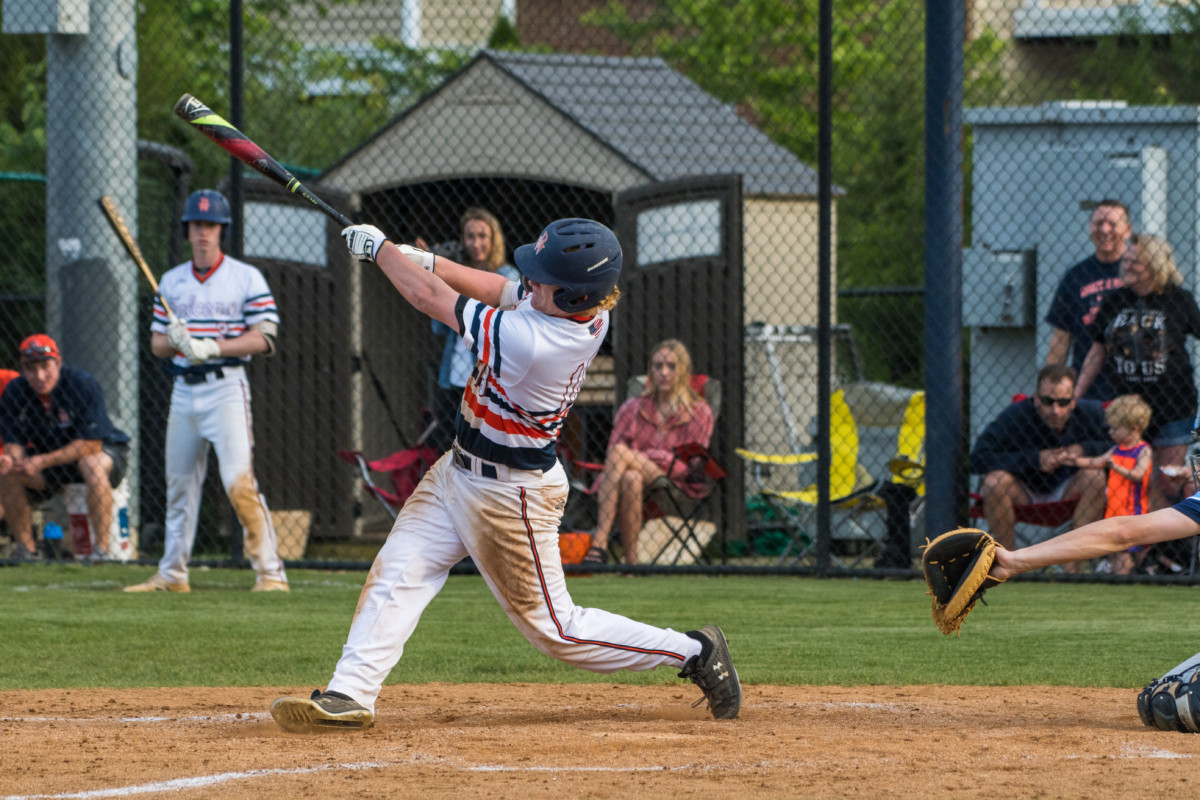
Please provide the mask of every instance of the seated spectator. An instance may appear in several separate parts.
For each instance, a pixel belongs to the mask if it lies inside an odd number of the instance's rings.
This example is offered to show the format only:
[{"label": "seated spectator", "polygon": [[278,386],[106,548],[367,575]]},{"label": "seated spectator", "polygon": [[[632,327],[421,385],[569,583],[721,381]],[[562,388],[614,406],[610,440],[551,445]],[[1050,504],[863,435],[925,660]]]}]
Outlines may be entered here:
[{"label": "seated spectator", "polygon": [[110,423],[100,386],[91,375],[79,369],[63,366],[57,343],[44,333],[26,337],[19,346],[20,376],[11,382],[0,397],[0,438],[4,444],[0,460],[0,497],[15,541],[12,556],[19,560],[35,561],[41,558],[32,533],[31,504],[48,498],[68,483],[85,483],[89,523],[96,539],[93,558],[108,561],[108,539],[113,512],[112,489],[122,481],[126,465],[128,437]]},{"label": "seated spectator", "polygon": [[[4,369],[0,369],[0,394],[1,396],[5,388],[15,378],[19,377],[20,373],[16,370]],[[0,506],[0,522],[4,522],[4,511],[2,506]]]},{"label": "seated spectator", "polygon": [[597,492],[598,522],[583,563],[601,564],[606,562],[610,534],[614,523],[618,523],[626,563],[637,564],[637,537],[643,525],[644,490],[657,478],[666,475],[674,485],[692,497],[701,497],[710,490],[704,479],[702,459],[690,464],[676,461],[673,450],[678,445],[693,443],[709,446],[714,426],[713,411],[691,387],[692,363],[686,347],[676,339],[660,342],[650,353],[647,389],[640,395],[626,400],[617,412]]},{"label": "seated spectator", "polygon": [[[453,441],[455,421],[464,392],[476,360],[459,335],[441,321],[434,319],[431,324],[434,334],[445,337],[434,400],[437,429],[429,444],[439,451],[448,450]],[[519,280],[519,273],[515,267],[505,262],[505,240],[499,221],[492,213],[482,208],[467,208],[461,219],[460,228],[461,241],[433,248],[435,253],[465,265],[489,272],[496,272],[512,280]],[[418,239],[417,246],[425,249],[424,243]]]},{"label": "seated spectator", "polygon": [[1014,506],[1079,497],[1071,522],[1075,528],[1099,519],[1104,509],[1105,481],[1103,473],[1092,470],[1079,470],[1073,463],[1076,457],[1097,455],[1106,451],[1109,443],[1102,406],[1096,401],[1076,398],[1076,371],[1067,365],[1047,365],[1038,372],[1035,396],[1008,405],[981,433],[970,453],[969,471],[983,476],[982,495],[990,532],[999,543],[1010,549],[1016,545]]},{"label": "seated spectator", "polygon": [[1121,260],[1122,286],[1105,297],[1089,326],[1092,342],[1081,371],[1075,395],[1083,396],[1095,378],[1104,373],[1118,394],[1138,394],[1147,402],[1153,415],[1145,434],[1153,449],[1156,469],[1152,471],[1151,496],[1153,509],[1164,508],[1182,499],[1187,472],[1183,467],[1197,412],[1197,391],[1187,345],[1188,336],[1200,337],[1200,308],[1190,290],[1183,288],[1184,278],[1175,262],[1171,246],[1162,237],[1148,234],[1133,234]]},{"label": "seated spectator", "polygon": [[[1138,395],[1123,395],[1114,399],[1104,410],[1111,438],[1116,445],[1100,456],[1074,458],[1073,463],[1077,468],[1107,470],[1107,498],[1104,517],[1139,515],[1150,511],[1150,476],[1152,464],[1151,446],[1141,438],[1151,419],[1151,408]],[[1134,566],[1136,555],[1146,549],[1141,545],[1107,556],[1105,570],[1117,574],[1128,574]]]}]

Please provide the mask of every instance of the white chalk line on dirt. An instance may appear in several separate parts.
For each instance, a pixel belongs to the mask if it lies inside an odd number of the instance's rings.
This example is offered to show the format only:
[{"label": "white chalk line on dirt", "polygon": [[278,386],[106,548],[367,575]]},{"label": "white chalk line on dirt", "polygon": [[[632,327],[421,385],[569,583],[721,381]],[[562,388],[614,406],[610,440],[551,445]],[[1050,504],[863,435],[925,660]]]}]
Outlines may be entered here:
[{"label": "white chalk line on dirt", "polygon": [[148,723],[171,722],[218,722],[241,721],[256,721],[269,718],[269,712],[241,712],[235,714],[213,715],[200,715],[181,717],[165,717],[147,716],[114,718],[110,717],[92,718],[48,717],[0,717],[0,722],[35,723],[53,722],[86,724],[93,723]]},{"label": "white chalk line on dirt", "polygon": [[308,774],[332,770],[366,770],[384,767],[391,764],[378,762],[362,762],[350,764],[325,765],[287,769],[254,770],[170,780],[132,786],[53,794],[15,795],[4,796],[1,800],[59,800],[122,797],[155,792],[183,791],[213,786],[235,780],[272,776]]},{"label": "white chalk line on dirt", "polygon": [[[140,794],[183,791],[216,786],[233,781],[267,777],[303,775],[336,770],[357,771],[409,765],[442,766],[469,772],[587,773],[633,773],[691,771],[698,769],[698,765],[626,767],[578,766],[514,766],[498,764],[488,765],[463,765],[441,757],[415,754],[408,759],[378,762],[364,762],[281,769],[252,770],[169,780],[131,786],[52,794],[12,795],[1,796],[0,800],[90,800],[94,798],[128,797]],[[704,769],[712,769],[712,765],[706,765]]]},{"label": "white chalk line on dirt", "polygon": [[[51,794],[13,795],[0,796],[0,800],[90,800],[94,798],[118,798],[150,793],[176,792],[216,786],[234,781],[282,776],[293,776],[332,771],[361,771],[411,765],[447,767],[467,772],[523,773],[599,773],[618,774],[693,771],[700,767],[693,764],[667,766],[657,765],[617,767],[597,766],[564,766],[481,764],[464,764],[457,760],[422,754],[413,754],[405,759],[337,764],[290,768],[252,770],[174,779],[130,786]],[[1184,754],[1153,748],[1125,746],[1119,758],[1191,758],[1191,754]],[[734,769],[760,768],[765,765],[761,762],[756,765],[746,764],[726,765]],[[720,765],[708,764],[703,769],[722,769]]]}]

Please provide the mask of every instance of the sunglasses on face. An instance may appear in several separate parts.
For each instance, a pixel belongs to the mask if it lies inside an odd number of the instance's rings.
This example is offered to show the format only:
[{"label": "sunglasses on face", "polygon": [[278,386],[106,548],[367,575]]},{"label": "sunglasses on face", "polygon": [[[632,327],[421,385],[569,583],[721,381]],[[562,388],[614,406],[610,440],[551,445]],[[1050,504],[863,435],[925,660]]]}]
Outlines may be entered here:
[{"label": "sunglasses on face", "polygon": [[1038,400],[1041,405],[1048,407],[1055,405],[1064,408],[1068,407],[1074,399],[1072,398],[1055,398],[1047,396],[1038,396]]}]

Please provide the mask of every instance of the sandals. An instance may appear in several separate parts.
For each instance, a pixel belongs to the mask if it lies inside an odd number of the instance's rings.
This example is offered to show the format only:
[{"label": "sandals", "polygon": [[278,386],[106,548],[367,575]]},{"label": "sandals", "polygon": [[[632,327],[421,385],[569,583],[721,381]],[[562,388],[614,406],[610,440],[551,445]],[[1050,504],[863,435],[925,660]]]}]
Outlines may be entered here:
[{"label": "sandals", "polygon": [[584,564],[601,565],[606,564],[608,559],[606,550],[598,546],[590,546],[580,563]]}]

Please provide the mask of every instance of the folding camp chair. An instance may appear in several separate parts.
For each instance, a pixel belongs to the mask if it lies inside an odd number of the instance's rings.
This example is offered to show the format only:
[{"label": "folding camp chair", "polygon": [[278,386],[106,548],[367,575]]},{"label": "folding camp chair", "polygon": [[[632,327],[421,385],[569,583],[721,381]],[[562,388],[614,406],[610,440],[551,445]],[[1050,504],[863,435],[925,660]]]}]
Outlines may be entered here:
[{"label": "folding camp chair", "polygon": [[[339,450],[337,455],[347,462],[358,466],[363,480],[363,488],[377,499],[394,519],[425,473],[441,454],[433,448],[419,444],[411,449],[399,451],[379,460],[368,461],[361,451]],[[386,489],[376,484],[371,477],[372,472],[388,475],[391,490]]]},{"label": "folding camp chair", "polygon": [[[716,491],[727,474],[706,446],[697,443],[686,443],[675,448],[669,474],[676,461],[696,464],[695,474],[704,487],[697,498],[681,489],[663,475],[644,489],[643,528],[638,537],[639,562],[649,564],[673,564],[708,563],[709,559],[705,549],[715,534],[717,527],[715,508]],[[573,490],[595,503],[602,463],[574,460],[571,464]],[[692,387],[712,409],[715,420],[720,411],[721,381],[704,374],[692,375]],[[646,375],[630,377],[626,386],[626,399],[640,393],[648,384]]]},{"label": "folding camp chair", "polygon": [[[843,565],[854,566],[881,548],[882,537],[864,523],[864,515],[884,510],[883,503],[873,490],[878,485],[859,461],[859,435],[858,426],[847,402],[845,389],[839,389],[830,397],[830,508],[841,517],[845,525],[835,537],[845,543],[854,542],[866,547],[846,547],[851,553],[834,555]],[[780,480],[773,473],[777,467],[795,467],[797,477],[805,465],[817,463],[817,452],[769,454],[739,448],[735,451],[752,467],[752,476],[760,496],[774,512],[774,520],[766,524],[775,529],[782,527],[789,540],[778,559],[778,565],[799,564],[814,553],[816,546],[815,514],[818,501],[818,490],[815,483],[808,484],[799,476],[800,490],[779,488],[789,482],[787,478]]]},{"label": "folding camp chair", "polygon": [[912,556],[912,533],[925,506],[925,393],[917,390],[909,397],[898,429],[895,455],[887,464],[891,479],[876,486],[874,491],[883,501],[886,508],[887,542],[875,566],[887,568],[911,568]]}]

